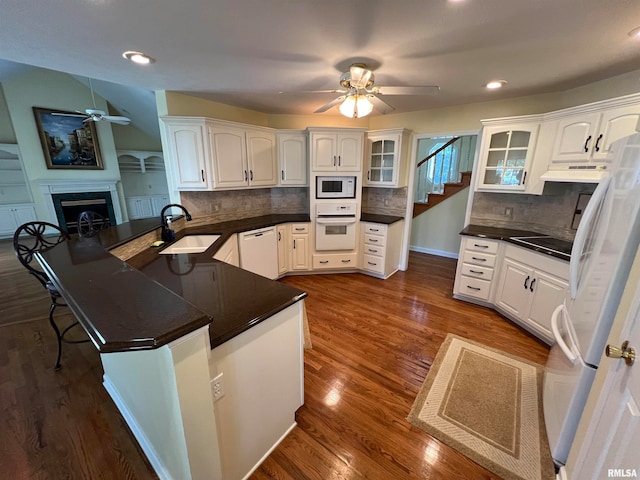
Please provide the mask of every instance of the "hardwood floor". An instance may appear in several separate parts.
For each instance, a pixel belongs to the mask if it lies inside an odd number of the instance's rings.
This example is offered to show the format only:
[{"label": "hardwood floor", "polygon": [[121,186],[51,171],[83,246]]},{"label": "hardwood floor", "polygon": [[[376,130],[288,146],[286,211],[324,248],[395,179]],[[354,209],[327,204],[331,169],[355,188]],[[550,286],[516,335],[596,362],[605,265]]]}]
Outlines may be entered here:
[{"label": "hardwood floor", "polygon": [[[253,479],[488,479],[497,477],[405,421],[413,401],[448,331],[542,364],[548,355],[547,347],[493,311],[452,299],[455,260],[411,253],[408,272],[399,272],[385,281],[358,274],[294,276],[281,281],[308,291],[307,308],[314,349],[305,352],[305,404],[297,413],[298,425],[252,475]],[[38,283],[18,268],[9,241],[0,241],[0,288],[5,294],[1,318],[11,318],[11,325],[0,326],[0,470],[3,478],[56,479],[60,478],[151,479],[156,477],[101,382],[102,371],[98,353],[91,344],[65,345],[62,370],[54,373],[55,339],[46,319],[48,300]]]}]

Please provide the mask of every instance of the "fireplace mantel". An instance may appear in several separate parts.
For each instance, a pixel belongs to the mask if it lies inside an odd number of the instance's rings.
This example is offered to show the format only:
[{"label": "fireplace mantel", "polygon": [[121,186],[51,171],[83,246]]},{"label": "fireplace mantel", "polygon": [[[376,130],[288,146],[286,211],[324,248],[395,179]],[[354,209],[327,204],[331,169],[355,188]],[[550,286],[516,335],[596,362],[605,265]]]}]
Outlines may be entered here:
[{"label": "fireplace mantel", "polygon": [[107,192],[110,192],[117,225],[122,223],[122,216],[118,193],[116,187],[118,179],[108,180],[41,180],[36,182],[39,186],[45,198],[48,212],[51,223],[58,224],[57,218],[52,198],[52,194],[67,193]]}]

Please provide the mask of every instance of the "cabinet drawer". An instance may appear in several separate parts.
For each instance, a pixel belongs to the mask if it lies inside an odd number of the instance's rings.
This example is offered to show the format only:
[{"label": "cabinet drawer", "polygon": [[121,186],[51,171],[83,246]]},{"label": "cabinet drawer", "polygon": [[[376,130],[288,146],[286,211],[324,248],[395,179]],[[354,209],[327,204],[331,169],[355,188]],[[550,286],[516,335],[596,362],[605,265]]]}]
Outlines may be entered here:
[{"label": "cabinet drawer", "polygon": [[302,224],[291,224],[291,233],[294,234],[298,234],[309,233],[309,224],[304,223]]},{"label": "cabinet drawer", "polygon": [[357,268],[357,254],[329,254],[327,255],[313,255],[313,269],[322,269]]},{"label": "cabinet drawer", "polygon": [[383,274],[385,265],[384,263],[384,259],[376,256],[364,254],[363,257],[363,263],[362,267],[363,269],[372,271]]},{"label": "cabinet drawer", "polygon": [[387,225],[381,224],[372,224],[366,223],[364,226],[364,233],[367,234],[382,235],[386,234],[387,229]]},{"label": "cabinet drawer", "polygon": [[385,253],[385,251],[384,247],[375,245],[366,244],[363,248],[363,253],[368,255],[372,255],[380,257],[384,257]]},{"label": "cabinet drawer", "polygon": [[364,236],[364,243],[370,245],[384,247],[385,245],[385,237],[380,235],[376,235],[365,233]]},{"label": "cabinet drawer", "polygon": [[488,300],[489,298],[491,283],[490,281],[464,276],[460,276],[459,289],[459,293],[467,296],[471,296],[483,300]]},{"label": "cabinet drawer", "polygon": [[488,267],[492,267],[495,265],[496,255],[491,254],[477,251],[465,250],[463,254],[463,262],[469,264],[478,265]]},{"label": "cabinet drawer", "polygon": [[473,277],[480,279],[486,280],[488,281],[492,279],[494,270],[493,268],[476,265],[467,264],[463,263],[461,270],[462,275]]},{"label": "cabinet drawer", "polygon": [[474,251],[487,253],[496,254],[498,250],[499,244],[497,241],[488,240],[480,238],[473,237],[467,238],[464,244],[464,249]]}]

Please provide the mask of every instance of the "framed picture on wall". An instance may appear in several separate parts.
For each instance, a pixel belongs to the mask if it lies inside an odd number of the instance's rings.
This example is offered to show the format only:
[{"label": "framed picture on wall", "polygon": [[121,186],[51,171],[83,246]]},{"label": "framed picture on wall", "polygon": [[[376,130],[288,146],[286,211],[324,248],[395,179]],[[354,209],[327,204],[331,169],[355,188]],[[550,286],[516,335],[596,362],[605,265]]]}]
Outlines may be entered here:
[{"label": "framed picture on wall", "polygon": [[99,147],[97,134],[94,122],[90,121],[84,122],[86,115],[80,113],[49,109],[37,107],[33,107],[37,128],[48,169],[104,169]]}]

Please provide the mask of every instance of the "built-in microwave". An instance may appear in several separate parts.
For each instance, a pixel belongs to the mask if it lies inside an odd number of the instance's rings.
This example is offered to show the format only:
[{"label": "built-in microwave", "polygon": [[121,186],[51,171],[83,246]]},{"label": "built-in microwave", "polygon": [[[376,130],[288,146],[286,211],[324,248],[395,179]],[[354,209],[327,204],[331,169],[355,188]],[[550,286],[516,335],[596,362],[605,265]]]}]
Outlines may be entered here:
[{"label": "built-in microwave", "polygon": [[332,199],[351,199],[355,198],[356,188],[356,176],[316,176],[316,198],[321,199],[325,198]]}]

